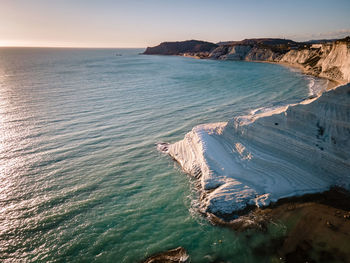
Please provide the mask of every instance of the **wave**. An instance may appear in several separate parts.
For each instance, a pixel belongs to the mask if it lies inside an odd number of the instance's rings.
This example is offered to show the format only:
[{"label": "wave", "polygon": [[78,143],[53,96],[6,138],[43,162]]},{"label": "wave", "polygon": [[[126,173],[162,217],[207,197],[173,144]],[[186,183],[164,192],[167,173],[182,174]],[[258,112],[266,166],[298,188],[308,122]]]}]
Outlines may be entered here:
[{"label": "wave", "polygon": [[324,92],[326,91],[329,81],[329,80],[317,78],[312,76],[307,76],[309,82],[308,85],[309,92],[309,96],[319,96]]}]

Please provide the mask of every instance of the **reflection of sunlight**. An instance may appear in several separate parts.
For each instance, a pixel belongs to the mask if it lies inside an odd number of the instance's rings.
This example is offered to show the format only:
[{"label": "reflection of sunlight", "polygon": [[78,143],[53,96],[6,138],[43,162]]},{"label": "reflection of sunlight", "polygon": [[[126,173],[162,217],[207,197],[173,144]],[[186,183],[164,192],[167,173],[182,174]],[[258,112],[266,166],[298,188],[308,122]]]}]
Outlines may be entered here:
[{"label": "reflection of sunlight", "polygon": [[6,149],[6,142],[8,139],[8,134],[6,125],[8,116],[7,115],[5,110],[9,108],[8,101],[8,96],[5,95],[9,92],[6,89],[6,85],[3,84],[5,84],[6,76],[1,68],[0,69],[0,177],[2,188],[1,186],[0,196],[2,200],[2,193],[6,193],[7,192],[5,188],[8,186],[7,182],[4,186],[3,184],[3,180],[7,181],[10,178],[7,178],[7,172],[9,167],[8,166],[11,161],[7,159],[7,153],[9,149]]},{"label": "reflection of sunlight", "polygon": [[[5,95],[4,97],[4,93],[6,93],[4,82],[6,77],[2,69],[0,67],[0,152],[1,154],[4,150],[5,131],[5,127],[4,127],[6,116],[5,112],[7,101]],[[3,160],[2,160],[0,164],[0,166],[2,166]]]},{"label": "reflection of sunlight", "polygon": [[[7,92],[5,83],[6,77],[5,73],[0,66],[0,187],[1,185],[0,192],[0,200],[5,200],[6,195],[7,197],[8,189],[11,183],[8,183],[9,179],[6,175],[7,173],[7,166],[9,162],[6,157],[6,151],[7,153],[6,144],[6,129],[5,125],[7,116],[6,115],[6,108],[8,107],[8,103],[6,94]],[[1,211],[2,213],[5,211]]]},{"label": "reflection of sunlight", "polygon": [[16,45],[17,44],[12,41],[4,40],[0,40],[0,47],[7,47]]},{"label": "reflection of sunlight", "polygon": [[5,47],[20,46],[26,46],[26,43],[22,42],[23,41],[18,41],[4,40],[0,40],[0,47]]},{"label": "reflection of sunlight", "polygon": [[18,140],[20,133],[11,120],[15,117],[13,114],[13,91],[8,83],[8,77],[0,66],[0,180],[10,180],[11,174],[12,176],[17,169],[16,168],[19,164],[19,158],[12,158],[13,151],[13,147],[17,147],[20,142]]},{"label": "reflection of sunlight", "polygon": [[23,184],[23,177],[19,176],[22,174],[24,163],[24,158],[22,153],[17,149],[20,149],[22,132],[16,125],[16,121],[17,115],[16,106],[18,103],[14,94],[16,87],[11,84],[10,78],[0,64],[0,200],[4,203],[0,210],[0,233],[6,233],[9,229],[13,228],[14,220],[12,219],[16,217],[16,209],[18,209],[18,205],[14,206],[10,200],[16,197],[21,190],[17,187]]},{"label": "reflection of sunlight", "polygon": [[[22,150],[24,131],[23,131],[17,121],[22,119],[18,116],[26,113],[22,113],[20,108],[21,102],[17,96],[19,91],[17,82],[14,78],[13,74],[9,75],[0,59],[0,200],[2,204],[0,208],[0,235],[3,235],[16,228],[19,222],[16,218],[21,215],[20,210],[23,205],[12,201],[15,200],[25,192],[22,186],[25,185],[25,177],[22,177],[25,165],[25,158]],[[7,245],[5,240],[0,240],[0,246],[3,247]]]}]

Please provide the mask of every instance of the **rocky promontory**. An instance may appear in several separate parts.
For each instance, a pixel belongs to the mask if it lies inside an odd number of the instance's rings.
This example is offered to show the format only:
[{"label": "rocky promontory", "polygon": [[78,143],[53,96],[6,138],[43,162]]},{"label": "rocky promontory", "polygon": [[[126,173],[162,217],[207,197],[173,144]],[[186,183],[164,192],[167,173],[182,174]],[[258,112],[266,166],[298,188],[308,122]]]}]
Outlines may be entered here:
[{"label": "rocky promontory", "polygon": [[161,142],[157,146],[159,151],[167,154],[179,163],[184,172],[196,178],[199,195],[199,212],[205,215],[211,223],[240,231],[251,229],[268,232],[271,225],[283,224],[286,233],[252,250],[259,255],[266,253],[278,255],[279,262],[346,262],[349,257],[350,176],[350,37],[339,40],[300,43],[283,39],[248,39],[241,41],[220,42],[211,52],[190,53],[184,52],[173,54],[208,59],[254,61],[284,64],[300,68],[304,73],[333,80],[338,84],[346,84],[295,104],[287,105],[268,111],[259,111],[243,116],[237,116],[227,122],[213,123],[198,125],[185,135],[184,139],[171,144]]},{"label": "rocky promontory", "polygon": [[153,47],[148,47],[143,54],[148,55],[188,55],[190,54],[202,57],[208,56],[212,50],[213,50],[219,46],[213,43],[203,41],[193,40],[187,40],[189,41],[173,42],[164,42],[157,46]]},{"label": "rocky promontory", "polygon": [[239,116],[226,123],[215,123],[196,126],[184,139],[161,149],[177,161],[185,171],[198,179],[200,183],[201,201],[201,209],[204,214],[209,213],[224,218],[239,211],[243,211],[252,206],[263,207],[282,198],[326,191],[330,187],[336,185],[350,190],[350,83],[325,93],[318,99],[314,98],[295,105],[288,105],[276,111],[263,115]]}]

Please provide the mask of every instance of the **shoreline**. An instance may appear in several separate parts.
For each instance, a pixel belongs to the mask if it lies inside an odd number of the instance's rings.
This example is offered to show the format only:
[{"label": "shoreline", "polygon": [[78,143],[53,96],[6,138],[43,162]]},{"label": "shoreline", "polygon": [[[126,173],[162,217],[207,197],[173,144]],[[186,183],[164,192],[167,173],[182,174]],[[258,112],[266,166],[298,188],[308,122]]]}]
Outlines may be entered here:
[{"label": "shoreline", "polygon": [[[239,121],[239,126],[244,125],[245,126],[256,121],[261,118],[270,117],[276,115],[286,114],[287,110],[291,107],[293,108],[299,105],[306,105],[318,100],[322,95],[322,94],[327,93],[331,90],[336,90],[337,87],[341,86],[341,82],[337,82],[328,79],[327,87],[325,91],[317,96],[306,99],[298,103],[294,104],[287,105],[273,110],[268,112],[264,112],[256,114],[255,113],[249,116],[239,116],[234,118]],[[177,155],[175,149],[175,154],[173,154],[168,150],[173,145],[169,144],[165,148],[160,150],[170,155],[173,159],[179,163],[185,173],[192,175],[198,179],[203,175],[203,169],[200,170],[198,165],[193,164],[197,167],[193,172],[191,167],[185,167],[187,161],[190,163],[195,160],[196,157],[190,157],[194,160],[180,160]],[[191,133],[195,132],[196,129],[205,131],[204,133],[208,132],[208,134],[217,133],[219,137],[221,133],[222,135],[222,130],[224,130],[231,120],[227,122],[222,123],[218,126],[214,123],[201,125],[194,127]],[[211,191],[208,192],[205,187],[202,189],[200,189],[201,195],[201,202],[207,198],[206,196],[211,194]],[[239,213],[244,212],[251,211],[251,209],[235,209],[234,211]],[[301,195],[312,193],[318,193],[323,191],[315,189],[310,192],[307,191]],[[276,200],[272,199],[270,200],[267,205],[262,202],[259,206],[268,206],[269,203],[278,201],[280,198]],[[275,64],[279,64],[282,66],[294,67],[288,63],[280,63],[272,62]],[[309,75],[306,71],[302,71],[303,74]],[[201,161],[198,161],[206,163],[205,158]],[[295,194],[290,194],[287,196],[295,196]],[[204,170],[211,170],[208,167]],[[248,207],[251,205],[248,204],[244,206]],[[201,180],[199,180],[199,185],[200,187]],[[188,133],[185,137],[185,140],[188,135]],[[299,69],[302,67],[296,67]],[[185,151],[183,149],[179,151]],[[281,198],[285,198],[283,195]],[[214,212],[213,214],[218,214]],[[256,206],[256,204],[252,206]]]},{"label": "shoreline", "polygon": [[[253,255],[258,258],[270,258],[271,262],[347,262],[350,257],[350,245],[349,241],[350,225],[350,192],[340,188],[333,188],[322,193],[305,195],[300,197],[285,198],[265,208],[256,208],[235,221],[226,222],[219,218],[215,217],[210,221],[214,226],[227,228],[238,233],[249,246]],[[154,254],[141,262],[148,263],[161,261],[182,262],[189,262],[192,254],[187,254],[183,246],[178,248]],[[264,237],[263,242],[257,242],[262,235]]]},{"label": "shoreline", "polygon": [[[252,248],[254,253],[263,256],[274,255],[271,262],[347,262],[350,257],[350,173],[350,135],[350,102],[350,77],[349,38],[329,44],[292,47],[285,53],[279,53],[279,49],[268,48],[255,40],[254,44],[246,42],[218,46],[213,50],[197,52],[188,47],[187,54],[176,54],[196,59],[231,60],[276,64],[295,69],[308,76],[327,80],[326,87],[318,88],[324,82],[309,80],[309,97],[297,103],[288,105],[267,112],[258,109],[251,111],[251,115],[235,117],[224,123],[211,123],[196,126],[184,136],[183,140],[170,144],[158,144],[158,149],[167,154],[180,165],[183,172],[196,178],[195,186],[200,194],[197,211],[206,217],[211,224],[243,232],[247,237],[247,243],[254,243],[253,234],[263,233],[267,238],[264,243]],[[280,236],[269,235],[276,227],[284,230]],[[170,43],[161,43],[160,47],[170,47]]]},{"label": "shoreline", "polygon": [[[327,80],[328,82],[326,91],[328,91],[336,88],[342,85],[349,83],[345,81],[341,81],[330,78],[324,77],[326,76],[321,76],[313,74],[305,69],[306,68],[301,65],[296,63],[291,63],[280,61],[271,61],[253,60],[230,60],[232,61],[252,62],[259,63],[263,63],[274,64],[290,68],[299,70],[302,74],[315,77],[316,78]],[[195,59],[208,60],[219,60],[217,59],[208,58],[204,58],[194,55],[190,55],[185,54],[181,55],[170,55],[173,56],[177,56]]]},{"label": "shoreline", "polygon": [[[349,177],[345,172],[350,170],[349,164],[343,163],[342,169],[336,166],[342,161],[335,156],[348,152],[346,147],[337,152],[338,142],[350,137],[343,133],[337,134],[334,130],[347,129],[346,108],[343,119],[325,119],[321,116],[338,116],[342,114],[337,105],[349,104],[344,98],[350,93],[350,83],[314,74],[301,65],[284,62],[256,61],[246,61],[250,62],[269,63],[299,70],[303,74],[327,80],[326,86],[321,92],[299,102],[281,107],[268,112],[253,111],[252,116],[239,116],[224,123],[213,123],[196,126],[180,141],[173,144],[163,144],[159,149],[172,157],[181,167],[184,172],[196,178],[196,188],[200,195],[198,212],[204,216],[211,224],[250,234],[255,231],[266,234],[277,224],[285,229],[285,234],[277,238],[268,236],[270,240],[255,249],[257,254],[265,255],[267,254],[278,255],[279,260],[287,262],[325,262],[334,261],[345,262],[350,256],[349,236],[350,228],[350,206]],[[245,162],[244,167],[249,166],[249,161],[253,155],[261,155],[263,151],[254,151],[254,147],[247,147],[246,142],[240,140],[240,134],[247,134],[246,139],[252,138],[258,145],[269,146],[269,137],[259,137],[265,130],[269,132],[273,128],[288,134],[301,133],[301,137],[291,141],[292,149],[302,155],[295,154],[297,166],[294,167],[299,170],[299,161],[303,162],[316,157],[315,163],[321,162],[321,170],[325,169],[318,184],[310,184],[310,189],[296,187],[294,192],[287,191],[285,195],[275,197],[269,192],[252,191],[245,186],[247,178],[237,176],[238,183],[228,178],[226,182],[219,182],[231,168],[224,166],[228,159],[237,158],[229,154],[221,156],[223,148],[216,148],[213,140],[233,148],[237,152],[241,162]],[[301,119],[301,124],[316,118],[321,118],[312,125],[317,137],[305,139],[303,133],[307,137],[312,129],[302,126],[293,130],[287,125]],[[314,163],[308,168],[302,168],[299,180],[304,181],[303,177],[317,177],[317,170],[313,171]],[[293,157],[279,157],[278,150],[283,156],[283,150],[272,149],[271,156],[282,162],[292,163]],[[322,186],[322,177],[331,177],[337,174],[339,168],[339,177],[334,182],[328,181]],[[279,135],[272,132],[271,137],[278,141]],[[287,149],[291,147],[288,143],[282,146],[274,145]],[[291,172],[291,183],[295,185],[294,176]],[[272,166],[266,171],[272,171],[279,166]],[[305,109],[310,109],[310,116],[304,113]],[[229,202],[230,198],[234,202],[242,202],[237,205]],[[230,212],[226,209],[233,205],[234,209]],[[244,169],[235,172],[244,174]],[[283,140],[292,138],[279,136]],[[306,154],[300,149],[307,149]],[[339,126],[341,122],[346,126]],[[235,201],[236,197],[242,201]],[[321,182],[319,187],[314,187]],[[337,110],[329,112],[333,108]],[[332,172],[332,167],[336,167]],[[297,118],[293,119],[294,114]]]},{"label": "shoreline", "polygon": [[[235,210],[230,214],[222,214],[200,207],[196,210],[205,217],[212,225],[226,228],[243,233],[247,236],[247,242],[254,236],[264,235],[268,239],[263,243],[253,247],[253,253],[259,256],[276,255],[276,260],[287,262],[347,262],[346,259],[350,258],[350,240],[349,236],[350,230],[350,194],[349,189],[330,186],[322,190],[311,190],[311,192],[293,194],[288,197],[282,197],[265,205],[250,204],[240,210]],[[170,145],[164,145],[163,152],[167,152],[173,159],[179,163],[185,173],[196,177],[196,186],[200,196],[199,202],[202,204],[208,201],[208,196],[216,192],[221,186],[208,191],[203,187],[201,180],[203,176],[203,171],[199,171],[198,164],[194,164],[194,169],[190,170],[182,162],[187,160],[179,160],[176,155],[169,154]],[[211,124],[208,134],[215,136],[223,136],[224,130],[228,123]],[[350,94],[350,85],[340,86],[340,90],[335,89],[324,92],[329,96],[335,92],[341,92],[347,89],[346,93],[340,93],[336,96]],[[272,233],[276,227],[283,230],[283,234],[276,236]],[[197,137],[192,137],[187,134],[185,138],[196,142]],[[320,96],[310,100],[314,102],[325,99]],[[309,101],[306,106],[312,105]],[[193,153],[193,147],[189,150]],[[321,154],[325,151],[320,149]]]},{"label": "shoreline", "polygon": [[[326,191],[283,198],[271,203],[267,206],[262,207],[250,206],[246,210],[242,211],[240,216],[235,218],[235,214],[230,216],[228,215],[224,218],[209,213],[206,215],[211,223],[215,225],[228,227],[237,231],[244,231],[248,229],[253,229],[264,230],[266,224],[274,221],[281,217],[281,210],[292,211],[299,207],[302,207],[306,204],[318,204],[322,205],[343,211],[341,215],[345,220],[350,220],[350,190],[335,186]],[[249,220],[248,224],[245,223],[248,218]],[[337,214],[338,218],[340,215],[338,212]]]},{"label": "shoreline", "polygon": [[305,75],[312,76],[316,78],[327,80],[328,82],[326,90],[327,91],[334,89],[342,85],[346,85],[348,83],[344,81],[335,80],[330,78],[318,76],[319,75],[312,74],[305,69],[304,67],[299,64],[283,62],[265,61],[247,61],[250,62],[265,63],[274,64],[286,67],[295,69],[300,70],[301,73]]}]

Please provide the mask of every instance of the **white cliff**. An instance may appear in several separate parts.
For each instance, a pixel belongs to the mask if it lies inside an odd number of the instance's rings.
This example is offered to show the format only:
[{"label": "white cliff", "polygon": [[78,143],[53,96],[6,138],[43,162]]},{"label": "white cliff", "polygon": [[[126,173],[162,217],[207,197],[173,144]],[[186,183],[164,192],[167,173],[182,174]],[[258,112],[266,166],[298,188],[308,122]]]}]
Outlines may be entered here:
[{"label": "white cliff", "polygon": [[[306,101],[297,105],[281,108],[276,111],[259,115],[244,116],[238,117],[226,123],[217,123],[197,126],[182,140],[163,149],[181,165],[184,171],[198,178],[202,195],[201,204],[203,212],[207,212],[222,216],[244,209],[249,205],[264,206],[281,198],[325,191],[335,184],[350,190],[350,83],[323,94],[320,98]],[[330,50],[330,53],[336,62],[342,51]],[[331,58],[323,60],[322,65],[329,65]]]},{"label": "white cliff", "polygon": [[335,43],[331,45],[321,45],[317,48],[308,49],[300,50],[294,50],[290,51],[283,56],[278,62],[285,62],[296,65],[302,65],[305,72],[341,82],[345,83],[350,82],[350,43]]},{"label": "white cliff", "polygon": [[[349,83],[338,88],[324,93],[320,96],[294,105],[289,105],[267,112],[258,110],[250,115],[237,117],[228,122],[199,125],[186,135],[184,139],[173,144],[161,144],[157,147],[171,156],[180,164],[184,171],[196,177],[200,181],[201,203],[202,211],[220,216],[231,215],[250,206],[265,206],[282,198],[325,191],[332,186],[340,186],[350,190],[350,39],[349,37],[332,43],[309,45],[283,40],[255,39],[220,45],[206,57],[214,59],[276,62],[299,67],[306,73],[336,81],[341,84]],[[273,41],[274,45],[269,47],[269,42]]]},{"label": "white cliff", "polygon": [[331,43],[300,47],[296,49],[292,49],[288,51],[271,46],[249,45],[236,44],[229,46],[220,46],[212,51],[208,58],[230,60],[262,61],[269,62],[286,63],[301,68],[306,73],[336,81],[343,84],[350,82],[350,39],[346,39]]}]

